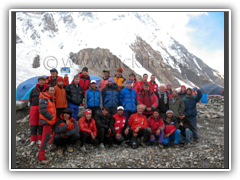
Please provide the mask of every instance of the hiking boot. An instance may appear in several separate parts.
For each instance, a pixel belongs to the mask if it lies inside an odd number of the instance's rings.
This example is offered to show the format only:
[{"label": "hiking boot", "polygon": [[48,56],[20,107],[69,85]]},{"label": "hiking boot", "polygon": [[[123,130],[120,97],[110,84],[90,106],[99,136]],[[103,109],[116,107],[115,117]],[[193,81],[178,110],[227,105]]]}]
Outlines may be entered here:
[{"label": "hiking boot", "polygon": [[73,151],[72,145],[66,145],[67,149],[68,152],[70,153],[74,152]]},{"label": "hiking boot", "polygon": [[104,144],[102,142],[99,146],[99,147],[101,150],[105,150]]},{"label": "hiking boot", "polygon": [[123,141],[120,145],[120,146],[127,147],[128,147],[128,144],[127,146],[126,141]]},{"label": "hiking boot", "polygon": [[181,147],[184,147],[184,143],[179,143],[180,148]]},{"label": "hiking boot", "polygon": [[145,143],[141,141],[140,143],[145,149],[146,145]]},{"label": "hiking boot", "polygon": [[30,147],[35,145],[36,143],[36,141],[32,141],[28,146]]},{"label": "hiking boot", "polygon": [[191,147],[191,144],[189,143],[185,143],[184,146],[185,147],[187,148]]},{"label": "hiking boot", "polygon": [[85,149],[89,150],[93,150],[95,148],[90,144],[86,144],[85,147]]},{"label": "hiking boot", "polygon": [[176,148],[179,148],[179,145],[178,144],[174,144],[175,149]]},{"label": "hiking boot", "polygon": [[45,160],[40,161],[40,164],[44,164],[45,165],[50,163],[50,160],[45,159]]},{"label": "hiking boot", "polygon": [[198,144],[199,140],[198,138],[194,138],[193,140],[196,144],[197,142]]},{"label": "hiking boot", "polygon": [[84,153],[86,153],[86,149],[84,144],[81,148],[80,146],[80,150]]},{"label": "hiking boot", "polygon": [[130,139],[129,139],[125,141],[127,142],[125,143],[130,143]]},{"label": "hiking boot", "polygon": [[57,148],[57,146],[53,144],[50,144],[49,149],[51,151]]},{"label": "hiking boot", "polygon": [[39,146],[41,144],[41,140],[38,140],[37,143]]},{"label": "hiking boot", "polygon": [[117,144],[115,143],[112,144],[113,147],[117,147]]},{"label": "hiking boot", "polygon": [[162,149],[164,148],[163,144],[158,144],[159,148]]},{"label": "hiking boot", "polygon": [[62,155],[63,153],[63,147],[59,146],[61,147],[58,147],[57,155],[58,153],[58,155]]},{"label": "hiking boot", "polygon": [[137,146],[136,142],[133,142],[132,144],[132,148],[135,149],[137,148]]}]

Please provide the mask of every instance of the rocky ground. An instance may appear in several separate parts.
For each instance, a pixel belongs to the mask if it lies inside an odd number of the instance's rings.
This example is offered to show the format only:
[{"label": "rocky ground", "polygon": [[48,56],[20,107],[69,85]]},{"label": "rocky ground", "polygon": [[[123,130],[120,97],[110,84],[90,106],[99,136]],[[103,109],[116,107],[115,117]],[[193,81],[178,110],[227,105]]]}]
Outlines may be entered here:
[{"label": "rocky ground", "polygon": [[28,117],[17,121],[17,125],[16,130],[17,134],[16,141],[16,160],[17,168],[224,168],[224,118],[211,119],[207,118],[202,119],[198,118],[198,130],[200,141],[192,144],[192,147],[188,148],[181,147],[179,148],[174,148],[172,144],[168,147],[161,149],[156,145],[148,146],[145,148],[139,146],[139,148],[134,150],[129,147],[106,147],[106,150],[99,150],[98,147],[90,146],[88,152],[84,154],[79,149],[79,141],[74,147],[74,153],[68,153],[65,148],[63,155],[59,156],[57,154],[57,150],[52,151],[46,150],[46,157],[52,161],[49,165],[40,165],[37,158],[38,156],[38,144],[32,147],[28,147],[30,140],[30,130]]}]

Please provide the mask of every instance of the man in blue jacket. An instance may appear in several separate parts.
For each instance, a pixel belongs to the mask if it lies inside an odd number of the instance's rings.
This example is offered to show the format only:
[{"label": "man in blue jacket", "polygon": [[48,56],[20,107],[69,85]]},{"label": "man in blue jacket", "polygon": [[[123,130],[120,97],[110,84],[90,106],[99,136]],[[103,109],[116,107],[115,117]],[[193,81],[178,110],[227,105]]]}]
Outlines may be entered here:
[{"label": "man in blue jacket", "polygon": [[136,91],[132,88],[132,81],[130,80],[129,79],[126,83],[126,89],[125,87],[122,91],[121,89],[120,96],[120,102],[124,109],[123,115],[125,116],[126,120],[128,120],[131,115],[135,113],[137,108],[136,107],[136,101],[137,95]]},{"label": "man in blue jacket", "polygon": [[112,116],[113,115],[117,113],[117,108],[119,105],[120,104],[119,99],[120,93],[118,87],[118,86],[115,82],[113,78],[112,77],[108,79],[108,83],[104,89],[102,91],[102,96],[103,106],[105,106],[109,108],[109,112]]},{"label": "man in blue jacket", "polygon": [[[197,114],[196,105],[200,99],[201,99],[202,95],[201,91],[198,88],[197,93],[197,95],[192,95],[192,89],[190,88],[187,89],[187,94],[182,100],[184,101],[185,105],[186,118],[190,120],[193,126],[193,135],[194,141],[198,142],[197,123]],[[194,88],[197,89],[197,87]]]}]

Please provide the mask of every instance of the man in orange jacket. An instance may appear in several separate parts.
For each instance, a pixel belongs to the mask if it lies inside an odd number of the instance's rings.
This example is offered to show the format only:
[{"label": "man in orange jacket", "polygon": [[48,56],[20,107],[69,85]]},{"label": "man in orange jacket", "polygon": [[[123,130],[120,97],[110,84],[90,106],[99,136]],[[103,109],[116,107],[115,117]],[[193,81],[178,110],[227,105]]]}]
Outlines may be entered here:
[{"label": "man in orange jacket", "polygon": [[38,158],[41,164],[47,164],[51,162],[45,158],[45,154],[46,146],[48,142],[50,139],[50,132],[53,125],[55,124],[56,120],[56,116],[55,99],[54,97],[55,89],[53,86],[49,86],[46,88],[46,92],[44,92],[40,93],[39,100],[40,119],[40,122],[43,127],[43,131],[42,136],[41,143],[40,145]]},{"label": "man in orange jacket", "polygon": [[66,93],[65,89],[63,87],[64,79],[62,77],[58,77],[56,81],[57,83],[57,85],[55,87],[55,94],[54,92],[55,100],[57,115],[58,119],[59,118],[63,111],[64,110],[67,108],[68,108],[67,102]]},{"label": "man in orange jacket", "polygon": [[131,115],[128,121],[129,121],[129,125],[130,127],[133,131],[131,141],[132,144],[131,145],[133,149],[136,149],[138,146],[137,138],[139,137],[140,138],[141,136],[141,140],[140,142],[143,147],[146,147],[145,143],[148,141],[151,133],[151,129],[148,126],[147,118],[144,114],[143,116],[144,106],[142,105],[138,105],[137,108],[137,113]]},{"label": "man in orange jacket", "polygon": [[117,67],[117,73],[114,78],[114,80],[118,86],[120,92],[124,87],[124,84],[123,86],[124,81],[125,81],[127,80],[123,77],[122,76],[123,69],[119,67],[118,69]]}]

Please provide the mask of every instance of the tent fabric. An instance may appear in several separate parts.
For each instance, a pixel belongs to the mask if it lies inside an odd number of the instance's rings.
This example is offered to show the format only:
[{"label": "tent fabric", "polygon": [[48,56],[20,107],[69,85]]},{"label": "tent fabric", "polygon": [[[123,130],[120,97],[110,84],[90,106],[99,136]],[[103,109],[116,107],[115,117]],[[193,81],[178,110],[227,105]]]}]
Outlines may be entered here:
[{"label": "tent fabric", "polygon": [[212,83],[208,83],[208,84],[203,85],[200,89],[203,94],[214,95],[224,96],[224,90],[223,90],[224,88],[216,84]]},{"label": "tent fabric", "polygon": [[[40,76],[35,76],[37,77],[33,77],[25,81],[18,85],[18,86],[16,90],[16,100],[23,100],[27,101],[29,98],[31,91],[36,85],[38,82],[38,77]],[[46,75],[43,76],[46,77]]]},{"label": "tent fabric", "polygon": [[99,87],[100,82],[102,78],[98,76],[94,75],[89,75],[90,77],[90,81],[93,80],[95,80],[97,83],[97,87]]}]

